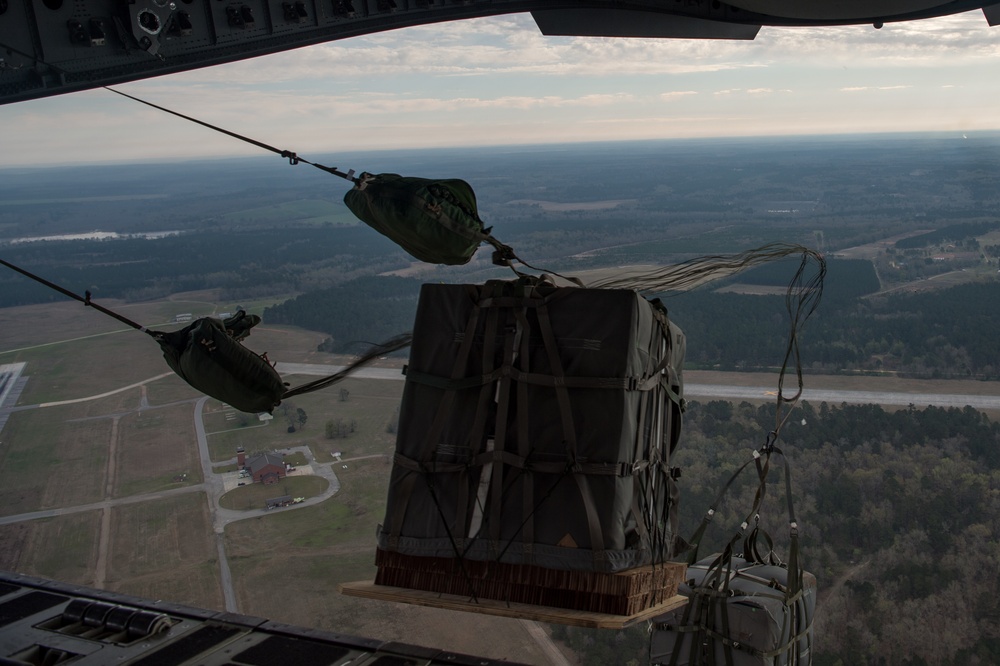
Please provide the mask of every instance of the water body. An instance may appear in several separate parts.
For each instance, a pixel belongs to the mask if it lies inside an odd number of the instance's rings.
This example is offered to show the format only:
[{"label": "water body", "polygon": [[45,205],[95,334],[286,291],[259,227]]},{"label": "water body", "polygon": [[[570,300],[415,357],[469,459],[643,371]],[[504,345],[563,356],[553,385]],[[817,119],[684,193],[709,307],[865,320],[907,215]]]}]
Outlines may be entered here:
[{"label": "water body", "polygon": [[14,238],[5,241],[10,244],[45,241],[86,240],[108,240],[132,238],[139,238],[152,240],[180,234],[180,231],[161,231],[124,234],[96,230],[90,232],[74,234],[65,234],[46,236]]}]

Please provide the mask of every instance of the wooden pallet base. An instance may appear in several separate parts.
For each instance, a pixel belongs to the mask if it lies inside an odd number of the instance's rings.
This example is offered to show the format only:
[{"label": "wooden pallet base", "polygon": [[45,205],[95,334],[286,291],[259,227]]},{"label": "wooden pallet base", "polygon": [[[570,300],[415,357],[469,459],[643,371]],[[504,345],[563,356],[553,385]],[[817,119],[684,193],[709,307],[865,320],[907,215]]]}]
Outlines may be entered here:
[{"label": "wooden pallet base", "polygon": [[558,570],[531,565],[415,556],[377,549],[376,556],[377,573],[374,583],[379,585],[452,595],[462,598],[483,599],[624,616],[632,616],[675,596],[686,569],[683,563],[667,562],[611,573]]},{"label": "wooden pallet base", "polygon": [[602,629],[622,629],[683,606],[687,601],[686,597],[677,595],[634,615],[626,616],[514,603],[485,599],[474,601],[466,597],[380,585],[366,581],[339,584],[338,588],[341,593],[350,596],[490,615],[525,619],[564,625]]}]

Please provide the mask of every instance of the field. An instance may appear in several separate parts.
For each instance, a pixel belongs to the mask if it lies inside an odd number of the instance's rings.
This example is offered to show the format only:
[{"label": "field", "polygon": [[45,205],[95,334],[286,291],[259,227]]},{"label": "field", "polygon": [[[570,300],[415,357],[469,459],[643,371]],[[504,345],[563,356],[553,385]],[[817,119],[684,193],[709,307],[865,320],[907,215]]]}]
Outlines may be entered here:
[{"label": "field", "polygon": [[107,588],[117,591],[157,599],[163,599],[210,608],[223,608],[222,595],[217,564],[218,556],[205,495],[197,491],[183,495],[116,507],[112,513],[112,534]]},{"label": "field", "polygon": [[[270,619],[383,640],[397,640],[461,652],[538,664],[548,663],[518,621],[344,597],[337,592],[338,583],[374,578],[374,537],[376,525],[383,520],[389,465],[385,459],[352,462],[347,470],[336,468],[343,487],[334,498],[317,506],[277,513],[230,525],[226,531],[227,548],[242,612],[262,616]],[[261,580],[281,580],[280,590],[254,583]]]},{"label": "field", "polygon": [[0,515],[10,515],[47,508],[79,505],[103,500],[108,448],[112,430],[112,419],[72,420],[85,417],[87,408],[80,405],[17,412],[11,416],[3,432],[3,445],[0,449]]},{"label": "field", "polygon": [[88,511],[45,519],[0,526],[0,570],[12,571],[55,579],[81,585],[94,585],[94,566],[98,545],[98,536],[101,511]]},{"label": "field", "polygon": [[118,439],[114,496],[119,497],[162,490],[202,482],[203,478],[194,429],[192,404],[185,403],[173,406],[131,413],[121,418],[118,424]]},{"label": "field", "polygon": [[[309,446],[318,462],[329,462],[333,460],[332,452],[342,452],[344,458],[377,454],[391,454],[395,437],[386,431],[394,416],[402,393],[403,382],[350,378],[326,390],[292,398],[274,411],[274,420],[262,427],[255,416],[239,416],[227,421],[219,402],[210,400],[207,405],[205,421],[212,461],[218,463],[233,459],[237,446],[243,446],[247,452],[279,450],[296,446]],[[355,430],[346,437],[327,439],[325,429],[326,421],[338,419],[348,424],[355,423]],[[300,428],[295,416],[298,408],[304,409],[308,417],[304,427]],[[294,386],[317,377],[285,377]],[[348,390],[347,401],[341,401],[340,389]],[[337,362],[329,355],[324,353],[326,363]],[[295,432],[287,432],[290,423],[296,427]],[[289,417],[284,414],[284,407],[289,408]]]},{"label": "field", "polygon": [[329,224],[336,226],[356,226],[360,221],[349,211],[337,203],[325,200],[305,199],[245,210],[223,215],[223,219],[233,223],[272,224],[282,225],[291,222],[314,225]]}]

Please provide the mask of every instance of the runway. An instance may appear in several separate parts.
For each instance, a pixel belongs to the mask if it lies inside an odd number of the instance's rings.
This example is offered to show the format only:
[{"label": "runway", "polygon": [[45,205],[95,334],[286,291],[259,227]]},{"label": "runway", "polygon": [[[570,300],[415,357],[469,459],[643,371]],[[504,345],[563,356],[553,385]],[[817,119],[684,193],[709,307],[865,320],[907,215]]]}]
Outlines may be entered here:
[{"label": "runway", "polygon": [[[877,404],[891,406],[907,406],[911,404],[918,408],[930,406],[962,408],[968,406],[982,410],[1000,410],[1000,396],[960,394],[950,394],[818,389],[807,389],[803,391],[802,399],[815,404],[826,402],[830,404]],[[684,396],[688,399],[703,399],[748,400],[760,401],[773,399],[775,395],[775,386],[747,387],[743,386],[687,383],[684,387]],[[319,376],[332,374],[340,370],[343,366],[316,364],[278,363],[276,368],[281,375],[292,374]],[[366,379],[405,380],[404,376],[399,368],[368,367],[357,370],[351,377]]]}]

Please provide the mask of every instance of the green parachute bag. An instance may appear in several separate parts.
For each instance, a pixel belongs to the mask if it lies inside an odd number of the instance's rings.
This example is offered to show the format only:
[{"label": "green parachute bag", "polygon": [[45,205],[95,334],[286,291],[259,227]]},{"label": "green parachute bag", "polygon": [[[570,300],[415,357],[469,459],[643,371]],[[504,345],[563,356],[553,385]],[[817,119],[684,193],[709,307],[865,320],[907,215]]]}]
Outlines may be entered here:
[{"label": "green parachute bag", "polygon": [[266,359],[243,346],[239,341],[248,336],[251,328],[261,321],[260,317],[240,312],[224,321],[212,318],[200,318],[185,328],[172,332],[157,332],[155,338],[160,345],[167,364],[185,381],[197,390],[220,400],[241,411],[252,413],[272,411],[281,401],[287,387],[277,372]]},{"label": "green parachute bag", "polygon": [[242,345],[241,341],[249,336],[252,328],[261,322],[261,316],[248,314],[241,309],[234,315],[224,320],[207,317],[198,319],[182,329],[170,332],[152,330],[92,301],[90,291],[81,296],[13,264],[0,259],[0,264],[150,336],[159,344],[167,363],[173,371],[192,387],[241,411],[254,413],[271,412],[283,399],[312,392],[331,386],[376,359],[409,346],[412,338],[411,333],[405,333],[372,347],[348,365],[329,375],[291,389],[283,381],[265,354],[259,355]]},{"label": "green parachute bag", "polygon": [[396,243],[418,260],[429,263],[451,265],[462,265],[468,263],[482,242],[489,242],[490,236],[478,214],[475,194],[469,184],[459,179],[445,179],[437,180],[402,176],[389,173],[375,175],[364,173],[344,198],[346,205],[361,220]]}]

